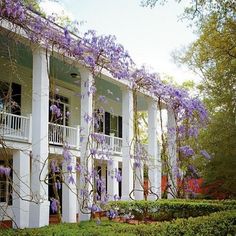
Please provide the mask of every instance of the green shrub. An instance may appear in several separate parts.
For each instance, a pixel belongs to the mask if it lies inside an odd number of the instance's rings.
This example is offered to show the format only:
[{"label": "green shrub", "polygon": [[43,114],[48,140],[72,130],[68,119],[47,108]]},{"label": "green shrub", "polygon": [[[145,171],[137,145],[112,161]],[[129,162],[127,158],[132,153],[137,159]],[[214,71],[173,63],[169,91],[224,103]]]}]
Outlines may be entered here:
[{"label": "green shrub", "polygon": [[231,210],[229,211],[225,211],[213,213],[207,216],[203,216],[194,218],[183,219],[178,219],[168,222],[160,222],[153,224],[146,224],[132,225],[125,223],[117,223],[107,220],[102,222],[98,226],[95,221],[83,222],[79,224],[65,224],[53,225],[37,229],[13,230],[0,230],[0,235],[9,236],[72,236],[76,235],[83,236],[132,236],[138,235],[143,236],[149,235],[164,236],[207,236],[221,236],[223,235],[232,236],[236,235],[236,210]]},{"label": "green shrub", "polygon": [[[206,236],[212,235],[212,236],[232,235],[232,236],[236,234],[236,211],[227,211],[223,212],[212,213],[208,216],[203,216],[194,218],[184,219],[177,219],[173,221],[169,222],[165,222],[147,225],[138,225],[132,228],[128,227],[124,232],[132,232],[138,235],[161,235],[166,236],[171,235],[169,236],[176,235],[174,236],[183,235],[189,236],[194,235],[203,236],[208,235]],[[118,233],[121,233],[120,229]]]},{"label": "green shrub", "polygon": [[130,215],[134,215],[135,219],[142,220],[149,219],[157,221],[166,221],[178,218],[184,218],[201,216],[210,214],[211,213],[231,209],[236,209],[235,201],[202,201],[184,200],[179,199],[175,200],[169,200],[147,201],[118,201],[109,203],[106,209],[112,208],[117,210],[121,216]]}]

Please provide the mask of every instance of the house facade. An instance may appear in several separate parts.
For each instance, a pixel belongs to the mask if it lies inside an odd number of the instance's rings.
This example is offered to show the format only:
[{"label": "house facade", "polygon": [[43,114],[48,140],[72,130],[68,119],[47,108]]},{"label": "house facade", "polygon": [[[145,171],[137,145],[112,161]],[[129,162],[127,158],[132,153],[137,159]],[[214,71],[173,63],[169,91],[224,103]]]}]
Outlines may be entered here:
[{"label": "house facade", "polygon": [[[69,56],[62,55],[59,51],[52,52],[39,43],[32,43],[32,39],[24,35],[19,28],[16,32],[8,20],[2,20],[0,34],[0,141],[0,164],[4,169],[10,164],[13,170],[7,175],[0,175],[0,220],[11,220],[14,228],[41,227],[49,224],[49,216],[53,213],[50,207],[51,201],[55,196],[50,176],[52,162],[56,161],[63,171],[64,181],[55,179],[62,184],[59,192],[60,197],[62,218],[62,222],[75,222],[89,219],[90,215],[81,210],[81,193],[83,178],[80,171],[75,171],[79,163],[92,171],[98,171],[99,178],[103,180],[105,192],[97,191],[101,202],[105,197],[112,201],[116,195],[123,200],[136,199],[144,199],[143,180],[144,165],[140,164],[139,168],[134,168],[134,159],[131,148],[134,136],[134,125],[138,121],[134,119],[134,110],[147,112],[148,116],[147,142],[144,146],[148,156],[148,168],[149,186],[154,194],[149,194],[148,199],[161,198],[161,166],[160,122],[156,99],[147,91],[137,91],[137,101],[134,102],[133,92],[128,81],[116,79],[108,70],[103,69],[100,73],[95,75],[83,64],[74,60]],[[98,143],[93,144],[93,159],[86,158],[91,155],[91,148],[88,150],[88,141],[91,135],[91,126],[94,134],[102,134],[103,140],[103,146]],[[170,143],[168,148],[173,166],[176,159],[175,134],[169,136]],[[172,111],[163,105],[163,109],[167,110],[168,117],[166,125],[170,128],[175,127],[175,119]],[[65,160],[65,154],[68,150],[70,154],[69,160]],[[95,123],[89,119],[94,116],[99,117]],[[104,145],[109,156],[100,154],[104,151]],[[97,92],[92,95],[90,90],[95,87]],[[121,180],[117,181],[116,173],[122,176]],[[66,181],[72,177],[74,181]]]}]

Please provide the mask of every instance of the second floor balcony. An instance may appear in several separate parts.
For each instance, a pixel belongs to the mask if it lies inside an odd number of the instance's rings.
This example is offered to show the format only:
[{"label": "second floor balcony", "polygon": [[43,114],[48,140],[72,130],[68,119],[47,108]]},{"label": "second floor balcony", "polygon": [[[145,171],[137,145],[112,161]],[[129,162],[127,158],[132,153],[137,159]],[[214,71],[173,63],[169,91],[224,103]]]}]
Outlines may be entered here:
[{"label": "second floor balcony", "polygon": [[[32,122],[31,115],[27,116],[22,116],[4,112],[0,111],[0,136],[5,140],[32,143]],[[79,126],[75,127],[72,127],[58,124],[49,122],[48,133],[49,144],[57,146],[62,146],[66,143],[73,149],[79,150],[80,144],[80,130]],[[111,135],[104,135],[105,139],[105,144],[113,154],[120,155],[122,154],[122,138],[115,137]],[[99,150],[101,147],[98,147]]]}]

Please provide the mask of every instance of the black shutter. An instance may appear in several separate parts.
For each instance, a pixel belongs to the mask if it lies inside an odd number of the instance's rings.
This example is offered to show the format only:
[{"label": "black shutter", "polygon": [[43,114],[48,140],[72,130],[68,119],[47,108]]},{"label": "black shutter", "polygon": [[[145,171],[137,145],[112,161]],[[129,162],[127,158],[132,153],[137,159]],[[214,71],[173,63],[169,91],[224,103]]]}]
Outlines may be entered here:
[{"label": "black shutter", "polygon": [[109,112],[105,112],[105,133],[106,135],[110,135],[110,113]]},{"label": "black shutter", "polygon": [[[97,193],[101,200],[101,194],[102,194],[101,190],[101,186],[97,184],[96,185]],[[101,172],[102,170],[101,166],[98,166],[97,168],[97,172],[100,180],[101,180]]]},{"label": "black shutter", "polygon": [[[118,184],[118,194],[121,199],[122,193],[122,181],[119,181]],[[122,177],[122,170],[123,169],[119,168],[118,169]]]},{"label": "black shutter", "polygon": [[12,100],[16,103],[14,104],[16,105],[12,106],[12,113],[17,115],[21,115],[21,85],[14,83],[12,83],[12,96],[11,94]]},{"label": "black shutter", "polygon": [[122,138],[122,118],[120,115],[118,118],[118,137]]}]

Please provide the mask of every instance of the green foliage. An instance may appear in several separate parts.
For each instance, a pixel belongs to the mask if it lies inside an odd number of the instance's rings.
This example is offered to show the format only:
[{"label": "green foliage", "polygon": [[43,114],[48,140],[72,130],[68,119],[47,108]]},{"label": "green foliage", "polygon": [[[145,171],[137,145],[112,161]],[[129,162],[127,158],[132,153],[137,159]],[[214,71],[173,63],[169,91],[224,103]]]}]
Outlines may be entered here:
[{"label": "green foliage", "polygon": [[211,14],[201,25],[199,37],[188,49],[183,56],[179,58],[179,62],[187,64],[193,70],[200,74],[203,78],[203,83],[199,86],[200,92],[209,111],[210,116],[208,128],[201,132],[199,142],[200,148],[208,151],[212,158],[210,161],[206,161],[203,170],[203,176],[206,182],[205,184],[209,187],[210,194],[218,192],[224,193],[226,197],[236,198],[236,185],[235,187],[236,178],[234,173],[236,168],[236,89],[236,63],[236,47],[235,43],[236,37],[236,22],[234,17],[229,16],[222,18],[220,14]]},{"label": "green foliage", "polygon": [[30,235],[39,236],[45,235],[52,236],[72,236],[76,235],[91,236],[107,235],[111,236],[120,235],[126,236],[143,235],[158,235],[162,236],[183,235],[189,236],[194,235],[203,235],[201,236],[210,235],[235,235],[236,231],[236,211],[234,210],[232,211],[224,211],[210,214],[209,216],[205,216],[193,218],[185,219],[177,219],[170,222],[166,222],[151,224],[146,224],[132,225],[124,223],[117,223],[110,221],[102,221],[99,225],[92,221],[87,222],[83,222],[79,224],[66,224],[54,225],[37,229],[13,230],[0,230],[0,235],[9,236],[26,236]]},{"label": "green foliage", "polygon": [[[219,14],[221,18],[228,17],[233,17],[235,13],[236,9],[236,2],[231,0],[213,0],[215,1],[209,0],[200,0],[202,1],[196,0],[190,0],[185,3],[184,16],[190,19],[191,20],[193,19],[202,20],[207,16],[213,13]],[[163,5],[169,1],[167,0],[141,0],[141,5],[146,7],[150,7],[152,8],[159,4],[159,5]],[[183,2],[183,0],[174,0],[178,3]]]},{"label": "green foliage", "polygon": [[209,214],[214,212],[226,210],[231,209],[235,209],[236,207],[235,200],[233,203],[221,201],[193,201],[189,200],[189,201],[178,199],[176,200],[169,200],[147,201],[121,201],[111,202],[107,207],[118,211],[119,215],[127,215],[129,214],[133,215],[135,219],[144,220],[151,219],[157,221],[163,221],[167,220],[167,221],[178,218],[184,218],[201,216]]},{"label": "green foliage", "polygon": [[38,0],[24,0],[22,1],[26,6],[30,7],[35,10],[39,12],[41,11],[39,4],[40,1]]}]

